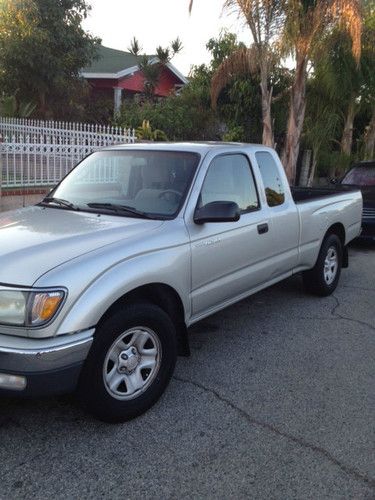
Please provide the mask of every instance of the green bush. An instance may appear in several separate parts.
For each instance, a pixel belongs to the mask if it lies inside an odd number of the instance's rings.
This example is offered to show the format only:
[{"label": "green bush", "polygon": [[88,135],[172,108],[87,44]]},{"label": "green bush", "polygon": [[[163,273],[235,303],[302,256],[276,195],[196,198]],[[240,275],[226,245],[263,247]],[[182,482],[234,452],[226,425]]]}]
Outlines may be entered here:
[{"label": "green bush", "polygon": [[116,120],[116,124],[126,127],[137,128],[145,120],[149,121],[153,129],[158,129],[164,131],[169,140],[175,141],[184,140],[214,140],[220,138],[220,129],[218,120],[215,114],[207,103],[202,101],[202,97],[193,89],[188,85],[182,90],[180,95],[172,95],[160,100],[145,100],[138,96],[131,100],[126,100],[123,105],[119,116]]}]

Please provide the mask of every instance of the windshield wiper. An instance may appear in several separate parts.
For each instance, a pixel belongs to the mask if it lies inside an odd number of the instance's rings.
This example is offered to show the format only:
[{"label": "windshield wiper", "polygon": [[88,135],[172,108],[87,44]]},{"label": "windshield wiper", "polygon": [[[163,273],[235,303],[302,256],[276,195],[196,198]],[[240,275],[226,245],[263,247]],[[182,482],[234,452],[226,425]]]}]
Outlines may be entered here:
[{"label": "windshield wiper", "polygon": [[66,200],[58,198],[52,197],[46,197],[39,203],[42,204],[48,204],[53,203],[60,206],[74,210],[79,210],[79,207],[72,203]]},{"label": "windshield wiper", "polygon": [[87,204],[88,208],[93,208],[111,210],[120,213],[125,213],[136,216],[142,218],[152,219],[156,219],[158,217],[155,217],[151,214],[138,210],[133,207],[128,206],[124,205],[120,205],[109,203],[92,202]]}]

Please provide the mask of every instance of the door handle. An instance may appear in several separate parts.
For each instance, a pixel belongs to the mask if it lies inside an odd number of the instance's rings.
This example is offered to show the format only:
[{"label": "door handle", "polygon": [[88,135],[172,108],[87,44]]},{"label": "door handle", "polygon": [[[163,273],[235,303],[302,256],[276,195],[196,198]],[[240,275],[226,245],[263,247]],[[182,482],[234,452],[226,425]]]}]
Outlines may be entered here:
[{"label": "door handle", "polygon": [[269,228],[268,223],[258,224],[257,229],[259,234],[264,234],[268,232]]}]

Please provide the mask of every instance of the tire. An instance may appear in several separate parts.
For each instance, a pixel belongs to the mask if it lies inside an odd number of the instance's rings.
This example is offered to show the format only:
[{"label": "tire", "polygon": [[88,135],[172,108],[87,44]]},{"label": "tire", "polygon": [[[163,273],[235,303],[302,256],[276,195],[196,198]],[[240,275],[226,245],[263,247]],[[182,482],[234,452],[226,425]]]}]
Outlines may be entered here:
[{"label": "tire", "polygon": [[337,286],[341,272],[343,256],[343,249],[341,241],[336,234],[329,234],[324,240],[321,247],[316,264],[311,270],[302,273],[304,286],[309,293],[320,296],[327,296],[333,293]]},{"label": "tire", "polygon": [[175,328],[169,316],[160,308],[150,303],[128,304],[116,310],[98,326],[91,349],[82,371],[77,392],[80,400],[89,412],[102,421],[115,423],[128,421],[142,414],[154,405],[164,392],[173,374],[177,356],[177,345]]}]

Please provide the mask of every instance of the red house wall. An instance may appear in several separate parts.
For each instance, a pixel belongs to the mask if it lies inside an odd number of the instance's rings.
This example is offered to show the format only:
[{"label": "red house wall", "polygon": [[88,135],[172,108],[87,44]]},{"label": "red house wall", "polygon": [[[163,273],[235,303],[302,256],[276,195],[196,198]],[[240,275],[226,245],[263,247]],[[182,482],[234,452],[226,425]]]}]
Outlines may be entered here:
[{"label": "red house wall", "polygon": [[[118,80],[114,79],[89,79],[89,83],[93,86],[94,89],[112,89],[115,87],[119,87],[131,93],[139,93],[143,92],[144,84],[144,77],[142,72],[138,71],[133,75],[124,77]],[[167,68],[163,68],[159,79],[159,83],[155,91],[156,96],[164,97],[170,94],[175,88],[175,84],[182,84],[181,80],[172,72]]]}]

